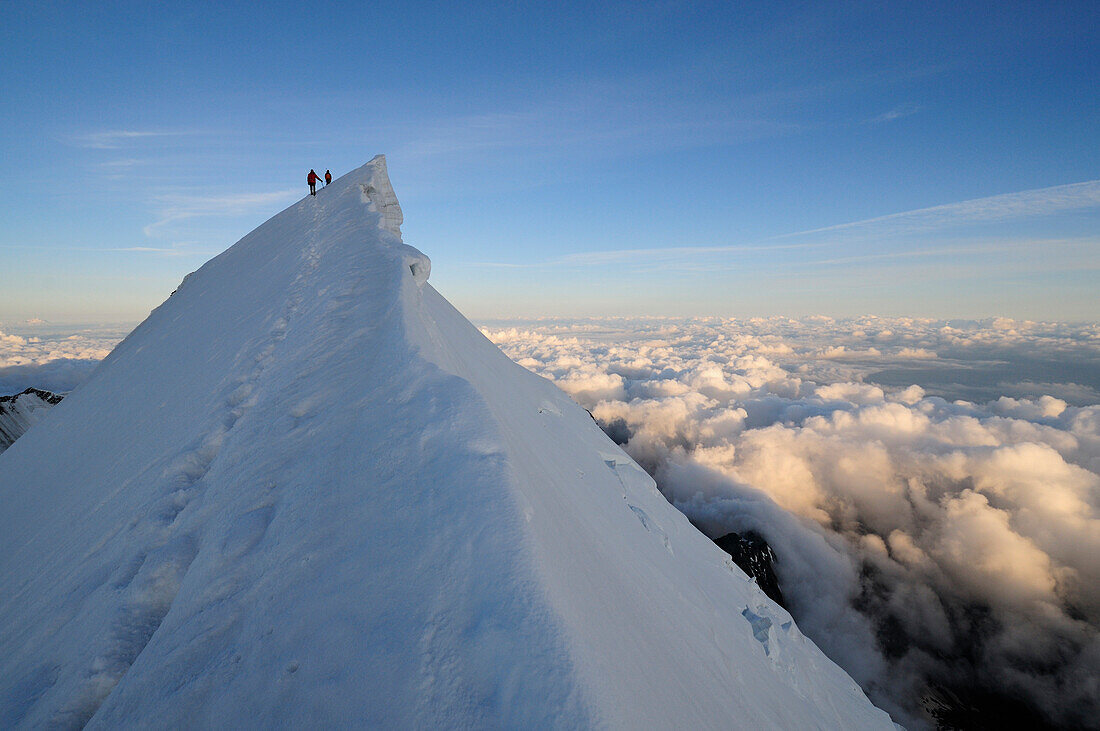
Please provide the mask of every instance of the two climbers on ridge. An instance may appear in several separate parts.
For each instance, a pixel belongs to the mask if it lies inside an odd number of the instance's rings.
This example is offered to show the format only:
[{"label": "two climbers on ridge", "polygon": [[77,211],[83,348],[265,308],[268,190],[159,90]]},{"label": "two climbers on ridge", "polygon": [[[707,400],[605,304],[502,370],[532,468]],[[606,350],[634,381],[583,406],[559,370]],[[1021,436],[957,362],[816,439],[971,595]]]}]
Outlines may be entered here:
[{"label": "two climbers on ridge", "polygon": [[[321,178],[312,168],[307,175],[307,182],[309,186],[311,195],[316,195],[316,184]],[[324,177],[325,186],[332,182],[332,176],[330,171],[326,170]]]},{"label": "two climbers on ridge", "polygon": [[[307,183],[309,187],[311,195],[316,195],[316,184],[321,178],[312,168],[307,175]],[[325,187],[332,182],[332,176],[330,171],[326,169],[324,176]]]}]

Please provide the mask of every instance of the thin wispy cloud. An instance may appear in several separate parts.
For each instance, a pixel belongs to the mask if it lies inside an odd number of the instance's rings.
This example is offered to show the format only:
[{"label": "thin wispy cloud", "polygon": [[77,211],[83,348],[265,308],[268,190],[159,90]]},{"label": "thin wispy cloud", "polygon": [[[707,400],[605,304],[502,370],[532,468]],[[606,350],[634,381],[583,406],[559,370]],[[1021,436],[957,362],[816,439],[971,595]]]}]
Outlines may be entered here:
[{"label": "thin wispy cloud", "polygon": [[528,263],[482,262],[477,265],[504,268],[575,267],[590,267],[624,263],[641,266],[672,262],[680,264],[690,263],[687,258],[744,253],[817,248],[825,245],[820,243],[792,243],[790,244],[779,244],[666,247],[659,248],[608,250],[580,252],[540,262]]},{"label": "thin wispy cloud", "polygon": [[119,172],[128,171],[136,167],[148,164],[150,160],[135,158],[120,158],[122,159],[111,160],[98,163],[98,167],[108,172]]},{"label": "thin wispy cloud", "polygon": [[895,107],[866,121],[869,124],[877,124],[889,122],[911,116],[921,110],[917,104],[907,103]]},{"label": "thin wispy cloud", "polygon": [[184,257],[209,257],[219,252],[215,249],[205,248],[189,248],[202,242],[180,242],[166,247],[135,246],[123,247],[111,247],[103,248],[87,246],[75,246],[9,245],[0,246],[4,250],[28,250],[41,251],[46,249],[54,253],[66,252],[70,253],[99,255],[108,254],[133,254],[139,256]]},{"label": "thin wispy cloud", "polygon": [[208,256],[214,252],[202,250],[194,250],[183,248],[182,246],[166,247],[156,247],[135,246],[131,247],[119,247],[102,250],[106,252],[125,253],[154,254],[171,257],[198,256]]},{"label": "thin wispy cloud", "polygon": [[1100,207],[1100,179],[1084,182],[1005,194],[908,211],[841,224],[796,232],[773,237],[779,239],[869,227],[888,227],[892,230],[904,229],[915,232],[931,230],[956,225],[996,222],[1022,218],[1044,216],[1069,211]]},{"label": "thin wispy cloud", "polygon": [[174,252],[177,250],[169,248],[136,246],[138,247],[122,247],[107,249],[107,251],[118,252],[144,252],[167,253]]},{"label": "thin wispy cloud", "polygon": [[628,262],[679,260],[685,257],[758,252],[765,251],[816,248],[823,245],[816,243],[758,245],[754,244],[738,245],[673,247],[646,249],[635,249],[583,252],[567,255],[550,263],[568,266],[593,266],[627,261]]},{"label": "thin wispy cloud", "polygon": [[942,259],[950,257],[1004,255],[1016,253],[1026,253],[1041,250],[1049,253],[1066,251],[1083,253],[1095,250],[1100,240],[1093,238],[994,240],[969,244],[880,252],[812,260],[804,262],[808,265],[845,265],[858,263],[912,259]]},{"label": "thin wispy cloud", "polygon": [[473,262],[470,266],[479,267],[487,267],[505,269],[526,269],[539,267],[541,264],[530,264],[499,262]]},{"label": "thin wispy cloud", "polygon": [[130,142],[151,138],[179,137],[197,135],[199,131],[187,130],[106,130],[74,136],[71,141],[79,146],[92,149],[118,149]]},{"label": "thin wispy cloud", "polygon": [[298,189],[285,189],[283,190],[260,193],[246,193],[217,196],[171,195],[159,196],[156,200],[158,220],[142,228],[145,235],[151,238],[160,235],[165,227],[173,223],[193,218],[243,215],[270,209],[281,204],[288,204],[300,195]]},{"label": "thin wispy cloud", "polygon": [[[627,263],[636,266],[659,264],[675,265],[677,269],[713,268],[699,259],[759,252],[810,249],[840,248],[845,245],[844,234],[860,231],[882,237],[882,243],[894,237],[970,224],[985,224],[1100,207],[1100,180],[1095,180],[953,203],[836,225],[778,235],[756,243],[715,246],[691,246],[587,251],[532,263],[482,262],[478,265],[506,268],[586,267]],[[1093,245],[1093,239],[1060,239],[998,240],[941,246],[888,250],[803,261],[807,265],[834,265],[881,260],[999,254],[1012,250],[1031,251],[1041,248]],[[838,234],[827,240],[785,243],[773,243],[787,239],[815,237],[821,234]]]}]

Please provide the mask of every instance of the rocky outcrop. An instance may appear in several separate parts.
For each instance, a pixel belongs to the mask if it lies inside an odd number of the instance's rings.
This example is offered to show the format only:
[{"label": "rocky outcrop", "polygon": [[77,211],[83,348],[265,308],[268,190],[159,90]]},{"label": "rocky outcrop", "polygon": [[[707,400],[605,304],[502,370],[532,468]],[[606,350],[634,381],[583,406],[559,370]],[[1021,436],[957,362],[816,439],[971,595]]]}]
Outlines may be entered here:
[{"label": "rocky outcrop", "polygon": [[0,396],[0,453],[5,450],[28,429],[40,420],[50,408],[60,402],[64,396],[33,388],[28,388],[21,393],[7,396]]},{"label": "rocky outcrop", "polygon": [[769,544],[758,534],[752,531],[742,534],[730,533],[713,540],[716,544],[730,555],[736,565],[751,577],[755,578],[757,583],[767,596],[780,605],[787,608],[774,569],[775,555]]}]

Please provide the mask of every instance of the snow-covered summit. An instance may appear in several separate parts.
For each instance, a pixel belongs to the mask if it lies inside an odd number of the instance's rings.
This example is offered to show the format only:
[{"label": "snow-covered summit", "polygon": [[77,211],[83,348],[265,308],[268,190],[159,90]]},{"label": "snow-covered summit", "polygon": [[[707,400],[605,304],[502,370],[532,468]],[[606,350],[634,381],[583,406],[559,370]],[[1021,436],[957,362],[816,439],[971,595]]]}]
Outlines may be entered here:
[{"label": "snow-covered summit", "polygon": [[68,726],[667,727],[892,728],[888,716],[870,704],[855,683],[800,634],[793,621],[659,494],[650,478],[599,430],[588,414],[550,383],[512,363],[426,283],[431,262],[400,239],[400,209],[380,157],[278,214],[196,272],[105,359],[94,374],[0,458],[0,727]]}]

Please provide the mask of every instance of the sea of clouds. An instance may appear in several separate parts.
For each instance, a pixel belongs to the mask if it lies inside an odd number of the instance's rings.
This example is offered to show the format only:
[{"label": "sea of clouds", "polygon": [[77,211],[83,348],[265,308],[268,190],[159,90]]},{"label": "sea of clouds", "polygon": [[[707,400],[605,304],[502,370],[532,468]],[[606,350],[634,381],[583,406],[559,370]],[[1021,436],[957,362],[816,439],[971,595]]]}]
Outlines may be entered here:
[{"label": "sea of clouds", "polygon": [[28,324],[0,327],[0,396],[19,393],[29,387],[60,393],[67,393],[88,377],[94,368],[129,331],[129,326],[98,326],[75,329],[67,326],[52,326],[46,323],[34,322]]},{"label": "sea of clouds", "polygon": [[666,497],[712,537],[753,529],[775,548],[779,581],[800,627],[867,690],[872,699],[912,728],[929,724],[925,710],[941,703],[972,709],[975,715],[1037,711],[1056,724],[1090,726],[1100,717],[1100,392],[1100,326],[1009,321],[953,322],[912,319],[751,319],[539,321],[483,324],[483,332],[517,362],[552,380],[577,400],[655,478]]}]

